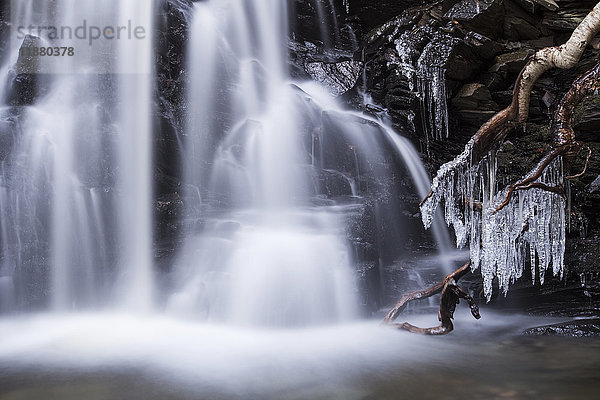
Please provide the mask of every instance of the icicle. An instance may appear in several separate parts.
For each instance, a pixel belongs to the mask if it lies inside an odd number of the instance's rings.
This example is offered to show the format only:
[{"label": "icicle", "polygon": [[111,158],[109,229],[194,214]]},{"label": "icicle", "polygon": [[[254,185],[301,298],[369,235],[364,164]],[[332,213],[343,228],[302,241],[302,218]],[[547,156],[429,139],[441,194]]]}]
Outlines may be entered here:
[{"label": "icicle", "polygon": [[[452,225],[456,234],[458,248],[469,242],[473,270],[480,268],[483,278],[485,296],[490,300],[492,293],[492,284],[494,277],[498,278],[499,287],[505,295],[510,284],[523,275],[523,269],[526,263],[525,253],[528,247],[533,281],[535,282],[537,264],[538,270],[538,278],[543,284],[546,270],[551,266],[554,275],[562,277],[564,260],[566,219],[565,211],[566,201],[561,195],[537,189],[522,191],[515,195],[507,205],[497,212],[494,211],[505,199],[507,190],[496,192],[496,161],[495,152],[490,153],[478,166],[468,167],[465,161],[468,145],[465,153],[454,161],[443,166],[440,171],[443,179],[434,181],[434,193],[421,207],[423,222],[428,227],[438,205],[444,201],[445,219],[448,225]],[[562,160],[558,159],[551,163],[538,181],[549,186],[562,185]],[[482,212],[475,212],[468,201],[481,202]]]},{"label": "icicle", "polygon": [[398,65],[398,70],[407,80],[410,91],[415,91],[416,75],[416,69],[413,61],[418,55],[418,51],[415,46],[414,39],[410,34],[410,32],[404,32],[394,42],[395,45]]},{"label": "icicle", "polygon": [[445,77],[446,72],[445,65],[457,40],[451,37],[436,33],[432,39],[425,47],[417,62],[416,72],[417,78],[418,96],[421,102],[423,117],[423,125],[427,131],[426,135],[431,138],[440,140],[449,136],[448,123],[448,118],[447,95]]},{"label": "icicle", "polygon": [[[416,31],[407,31],[400,34],[394,41],[396,53],[391,63],[397,64],[397,69],[407,80],[410,91],[414,93],[420,101],[421,107],[422,125],[425,131],[425,140],[434,139],[440,140],[449,136],[448,125],[448,118],[447,95],[445,77],[446,72],[445,65],[457,40],[447,35],[436,33],[425,26]],[[424,42],[428,43],[421,51],[421,47]]]},{"label": "icicle", "polygon": [[350,0],[343,0],[343,5],[345,9],[346,15],[349,15],[350,13]]},{"label": "icicle", "polygon": [[417,77],[418,96],[420,100],[423,117],[423,125],[426,130],[427,136],[433,139],[440,140],[449,136],[448,127],[447,95],[446,91],[445,78],[446,69],[437,67],[428,67],[428,69],[420,68]]}]

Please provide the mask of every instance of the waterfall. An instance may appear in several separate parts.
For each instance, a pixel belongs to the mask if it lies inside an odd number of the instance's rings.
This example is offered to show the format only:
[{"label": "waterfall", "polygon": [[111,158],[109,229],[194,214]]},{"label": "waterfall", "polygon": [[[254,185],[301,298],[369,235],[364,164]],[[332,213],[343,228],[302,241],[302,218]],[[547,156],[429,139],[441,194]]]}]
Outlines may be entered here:
[{"label": "waterfall", "polygon": [[179,288],[172,298],[170,306],[173,311],[204,315],[214,320],[250,325],[291,325],[319,323],[347,319],[356,314],[356,303],[349,252],[340,218],[335,211],[313,205],[310,176],[311,165],[304,147],[304,130],[297,89],[290,85],[287,73],[287,11],[285,3],[277,0],[232,2],[215,0],[196,4],[190,44],[190,71],[194,71],[189,95],[190,112],[184,145],[186,149],[184,165],[188,214],[203,210],[196,218],[203,218],[203,228],[189,231],[178,265]]},{"label": "waterfall", "polygon": [[[185,149],[183,160],[187,230],[176,266],[174,290],[167,309],[171,312],[234,324],[253,325],[302,325],[346,320],[356,315],[357,289],[351,266],[357,262],[347,236],[348,220],[360,205],[360,197],[369,193],[391,192],[379,220],[389,219],[388,210],[396,215],[398,189],[393,184],[395,173],[389,167],[391,153],[402,159],[423,197],[429,180],[415,151],[405,140],[373,119],[343,110],[323,89],[313,84],[293,82],[287,72],[287,11],[284,1],[238,1],[212,0],[196,4],[188,51],[192,76],[188,94],[189,113],[183,145]],[[389,246],[408,229],[386,221],[391,230],[380,246],[380,253],[398,253]],[[341,179],[346,187],[339,190],[344,199],[322,201],[332,196],[322,182],[332,176]],[[438,240],[444,239],[443,233],[437,228]]]},{"label": "waterfall", "polygon": [[154,298],[154,283],[152,259],[152,200],[153,196],[152,183],[152,128],[151,124],[153,87],[153,47],[151,38],[152,22],[154,16],[153,1],[122,0],[118,2],[119,18],[119,26],[133,25],[143,27],[148,34],[143,41],[120,40],[117,53],[121,73],[118,80],[120,100],[118,114],[120,139],[119,148],[119,163],[121,170],[119,186],[121,195],[119,212],[120,228],[120,264],[123,274],[119,296],[123,296],[123,302],[129,308],[136,311],[149,311],[153,308]]},{"label": "waterfall", "polygon": [[[147,32],[151,31],[152,10],[151,3],[132,0],[103,2],[68,0],[54,1],[26,0],[12,3],[14,57],[1,69],[7,72],[7,90],[3,88],[2,122],[13,126],[9,153],[4,155],[1,163],[0,194],[1,234],[3,257],[1,273],[4,292],[13,292],[12,309],[44,308],[47,297],[53,310],[62,311],[95,308],[112,303],[125,304],[125,293],[149,306],[151,281],[151,198],[150,169],[151,40],[118,39],[110,40],[96,37],[96,32],[114,33],[116,26],[142,26]],[[28,57],[15,51],[21,48],[64,49],[62,56],[44,57]],[[35,78],[29,85],[32,98],[20,98],[18,82]],[[114,293],[115,282],[119,282],[120,293]]]}]

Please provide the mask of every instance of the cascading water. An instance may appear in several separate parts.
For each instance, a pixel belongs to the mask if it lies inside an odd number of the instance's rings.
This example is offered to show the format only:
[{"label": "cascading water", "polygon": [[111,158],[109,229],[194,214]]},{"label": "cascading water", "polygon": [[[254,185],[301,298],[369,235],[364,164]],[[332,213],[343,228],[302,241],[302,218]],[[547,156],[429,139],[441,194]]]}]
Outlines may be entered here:
[{"label": "cascading water", "polygon": [[[175,292],[169,303],[169,310],[231,323],[251,325],[287,325],[310,324],[347,319],[356,314],[356,289],[350,267],[355,261],[346,238],[345,227],[347,216],[356,205],[356,201],[330,200],[322,183],[324,174],[334,175],[349,185],[339,194],[350,197],[369,191],[368,184],[361,190],[360,180],[367,175],[383,181],[391,179],[385,155],[397,152],[418,184],[419,196],[425,196],[428,179],[418,157],[408,142],[373,120],[341,110],[324,90],[314,85],[292,83],[287,72],[287,28],[282,21],[287,21],[285,4],[279,1],[234,1],[214,0],[196,4],[189,51],[190,61],[189,70],[194,72],[188,93],[189,111],[188,126],[184,140],[185,199],[189,230],[176,267]],[[390,231],[404,229],[391,226]]]},{"label": "cascading water", "polygon": [[153,1],[118,0],[119,26],[131,25],[144,28],[147,33],[143,40],[120,40],[117,53],[119,65],[119,91],[120,99],[118,117],[120,140],[119,145],[119,157],[120,173],[119,190],[122,196],[117,216],[120,222],[119,238],[120,242],[120,267],[122,274],[118,295],[130,310],[148,312],[154,308],[154,284],[152,254],[152,161],[152,129],[151,125],[153,86],[153,48],[151,36],[154,14]]},{"label": "cascading water", "polygon": [[[4,293],[11,292],[13,300],[1,308],[18,310],[43,307],[48,302],[55,311],[94,308],[111,303],[123,304],[127,294],[149,306],[150,301],[151,241],[150,201],[151,195],[149,154],[151,66],[151,40],[92,40],[92,27],[125,26],[129,23],[151,31],[152,5],[133,0],[105,2],[63,0],[54,2],[27,0],[12,3],[13,44],[16,49],[64,49],[63,56],[43,57],[20,54],[7,62],[9,89],[3,93],[2,123],[11,125],[13,134],[9,153],[2,158],[0,185],[1,238],[3,253],[2,277]],[[28,79],[37,79],[29,85],[35,95],[28,99],[20,98],[18,83]],[[77,40],[78,27],[85,33],[85,40]],[[142,12],[132,12],[132,7],[138,7]],[[120,291],[115,293],[115,281]]]},{"label": "cascading water", "polygon": [[287,14],[285,3],[277,0],[232,2],[215,0],[197,4],[190,46],[191,59],[190,70],[195,72],[189,92],[190,116],[184,145],[187,150],[184,160],[189,213],[201,209],[206,216],[201,231],[188,233],[179,264],[179,278],[183,286],[172,298],[171,307],[179,312],[208,313],[212,319],[245,324],[308,324],[346,319],[354,315],[356,303],[348,248],[343,238],[343,228],[335,211],[311,206],[312,192],[310,178],[311,163],[303,144],[303,118],[298,107],[298,91],[289,84],[287,74],[286,26]]}]

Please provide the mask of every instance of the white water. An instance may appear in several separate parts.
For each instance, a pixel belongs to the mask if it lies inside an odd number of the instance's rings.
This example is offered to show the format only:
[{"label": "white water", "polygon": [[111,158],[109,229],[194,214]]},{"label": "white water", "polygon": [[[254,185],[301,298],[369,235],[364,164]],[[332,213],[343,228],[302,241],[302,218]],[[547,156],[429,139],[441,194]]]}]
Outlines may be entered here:
[{"label": "white water", "polygon": [[[118,186],[121,195],[118,216],[120,223],[119,235],[120,245],[120,269],[122,273],[118,295],[125,306],[134,311],[148,312],[154,307],[154,284],[152,254],[152,200],[153,196],[152,181],[152,128],[151,123],[153,90],[153,40],[149,37],[141,41],[119,40],[117,55],[121,71],[134,73],[120,73],[118,82],[119,90],[118,130],[120,135],[119,152],[120,172]],[[127,0],[119,0],[119,26],[125,26],[131,21],[133,25],[145,27],[147,32],[152,32],[154,14],[153,1]]]},{"label": "white water", "polygon": [[[215,324],[190,324],[166,318],[133,318],[129,315],[112,315],[96,314],[55,317],[39,316],[25,320],[0,322],[3,338],[0,344],[0,366],[10,362],[15,370],[40,367],[60,372],[63,368],[73,368],[81,372],[124,368],[128,371],[137,371],[159,385],[191,394],[191,398],[314,398],[361,399],[374,388],[364,385],[364,378],[382,374],[389,368],[394,368],[396,373],[406,370],[417,359],[426,364],[453,366],[461,356],[463,346],[455,341],[432,341],[420,336],[403,334],[391,329],[383,329],[371,323],[283,331],[234,329]],[[474,324],[465,312],[456,314],[464,336],[471,338],[487,335],[510,322],[512,330],[517,331],[523,324],[523,318],[488,318],[485,323]]]},{"label": "white water", "polygon": [[[39,57],[38,71],[45,74],[38,87],[48,88],[19,114],[13,116],[11,108],[3,108],[3,118],[20,126],[13,138],[10,156],[4,158],[1,178],[0,211],[3,218],[2,233],[4,293],[11,292],[13,299],[9,308],[25,309],[42,306],[47,292],[53,310],[94,308],[111,303],[124,304],[125,293],[146,307],[150,305],[151,238],[150,131],[151,63],[151,39],[134,43],[130,41],[97,42],[90,46],[87,41],[52,40],[43,36],[37,39],[46,46],[73,46],[77,55],[71,57]],[[104,26],[117,21],[123,26],[128,20],[151,29],[152,4],[133,0],[106,2],[63,0],[51,3],[35,0],[13,2],[13,26],[65,26],[73,28],[82,24]],[[12,58],[3,69],[11,76],[21,71]],[[118,54],[120,66],[115,64],[110,54]],[[120,293],[113,291],[115,281],[119,281]],[[14,46],[21,45],[13,33]],[[102,75],[108,71],[115,75]]]},{"label": "white water", "polygon": [[[356,315],[356,297],[351,269],[351,259],[340,219],[332,210],[311,208],[306,156],[302,141],[304,133],[297,105],[297,92],[289,84],[287,75],[286,22],[287,11],[284,3],[275,0],[234,2],[214,0],[196,5],[190,45],[190,70],[195,72],[189,92],[190,114],[184,147],[188,149],[184,161],[185,179],[190,188],[186,196],[192,204],[187,209],[200,208],[217,215],[215,219],[207,221],[202,231],[189,233],[178,263],[179,288],[170,301],[169,308],[172,312],[201,315],[211,319],[246,325],[289,325],[321,323],[347,319]],[[226,120],[226,125],[214,119],[215,113]]]}]

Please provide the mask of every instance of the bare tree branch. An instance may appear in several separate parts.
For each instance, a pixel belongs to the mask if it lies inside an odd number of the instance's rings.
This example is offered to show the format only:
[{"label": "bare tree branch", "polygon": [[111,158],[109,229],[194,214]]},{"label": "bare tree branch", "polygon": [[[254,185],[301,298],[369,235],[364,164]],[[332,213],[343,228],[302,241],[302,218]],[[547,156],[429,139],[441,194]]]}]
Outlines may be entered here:
[{"label": "bare tree branch", "polygon": [[[387,314],[383,321],[383,325],[389,325],[399,329],[421,334],[430,335],[440,335],[450,333],[453,329],[453,325],[452,320],[455,309],[461,298],[467,300],[471,310],[472,314],[476,319],[480,318],[479,310],[472,297],[457,285],[457,281],[462,277],[471,271],[471,261],[469,260],[460,268],[456,271],[446,276],[443,281],[427,289],[413,292],[403,295],[401,299]],[[441,292],[441,297],[440,306],[438,314],[440,325],[429,328],[421,328],[406,322],[400,324],[392,322],[396,319],[400,312],[404,310],[409,302],[420,299],[426,298]]]}]

